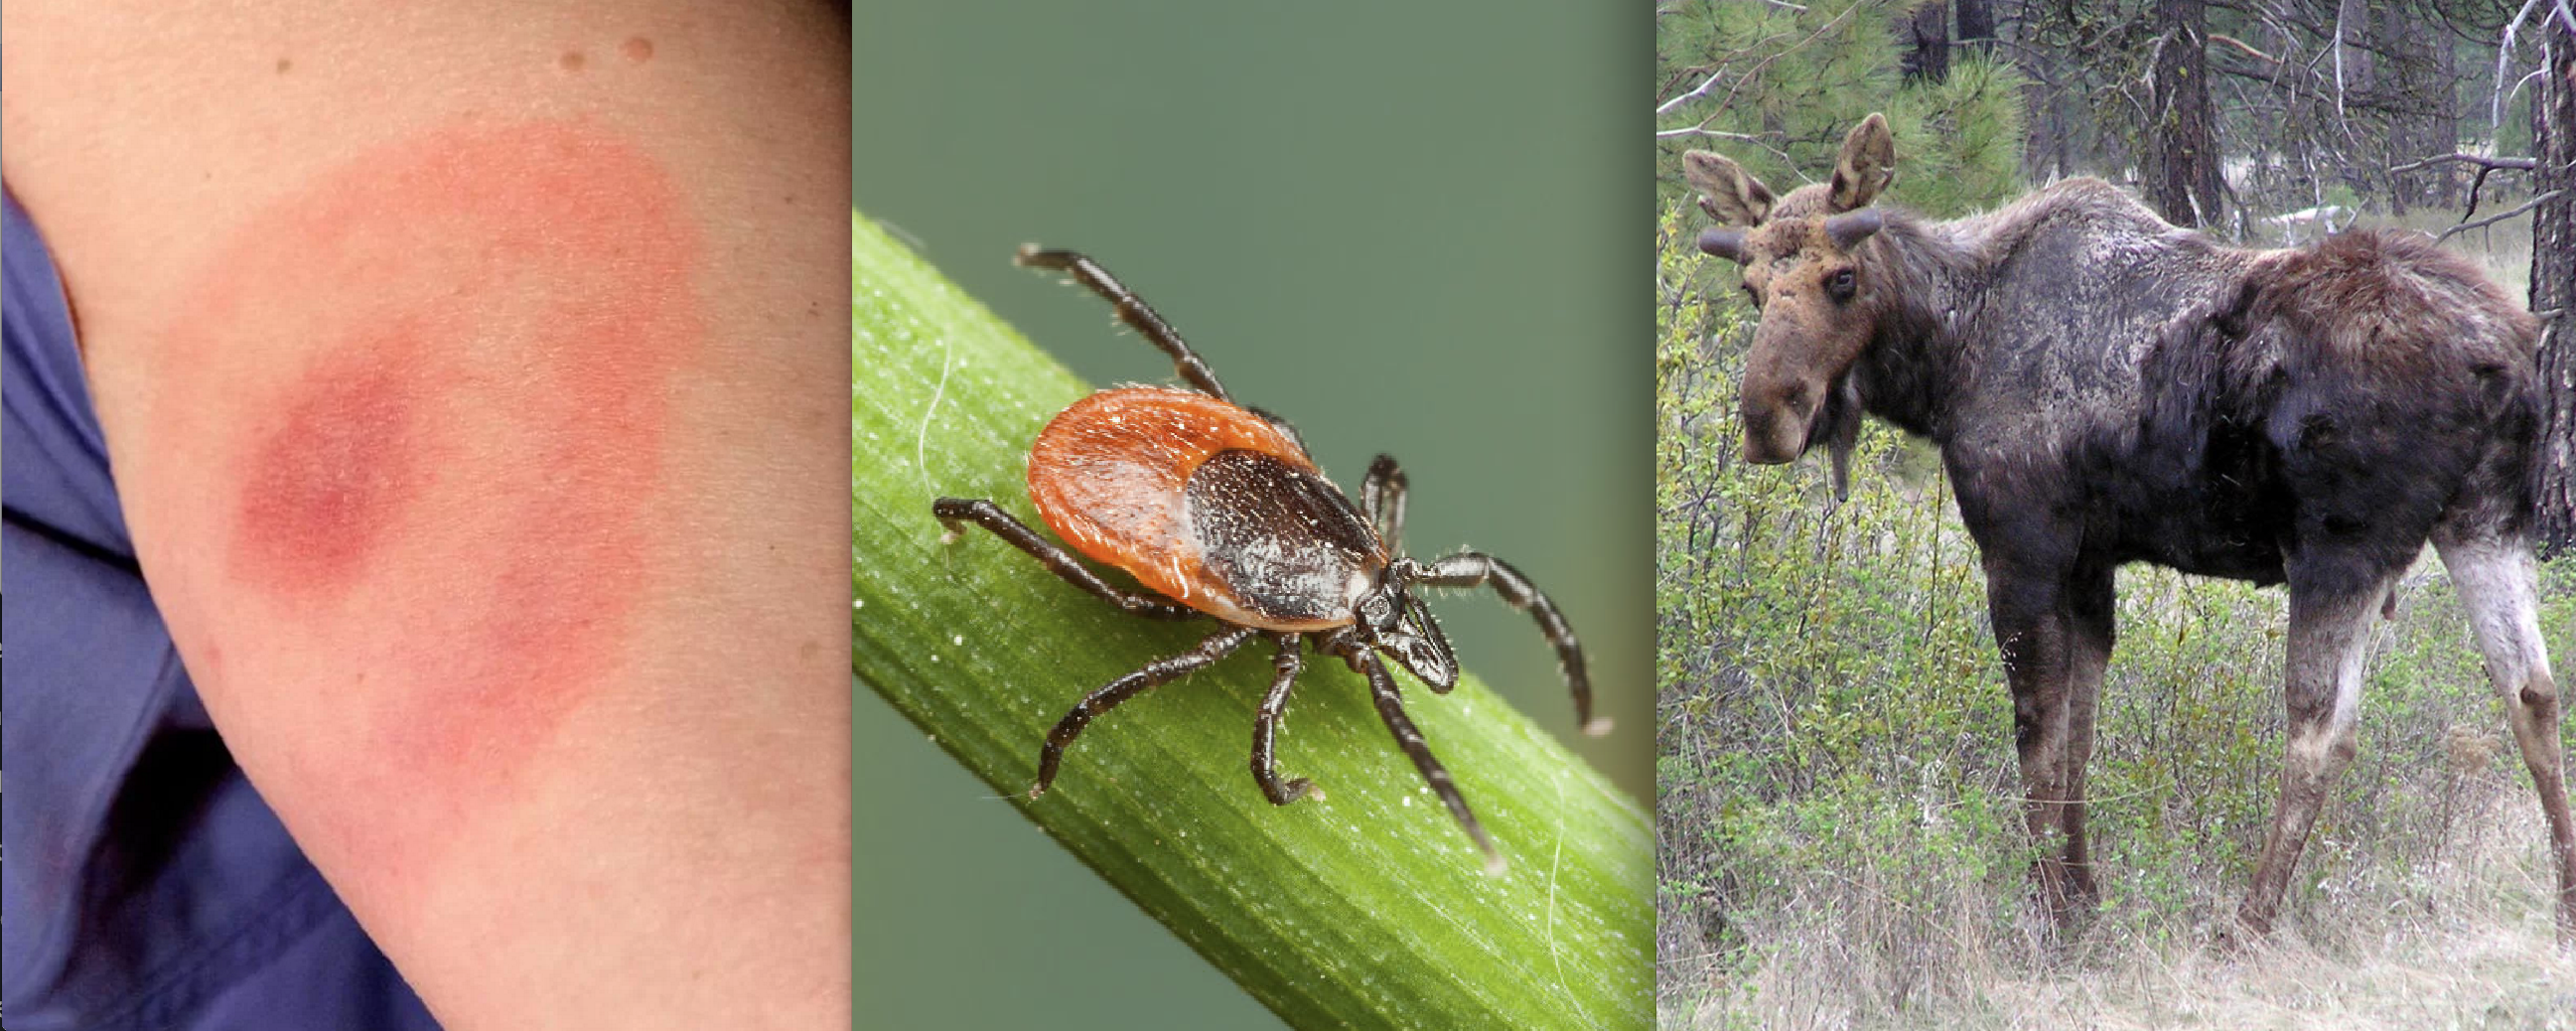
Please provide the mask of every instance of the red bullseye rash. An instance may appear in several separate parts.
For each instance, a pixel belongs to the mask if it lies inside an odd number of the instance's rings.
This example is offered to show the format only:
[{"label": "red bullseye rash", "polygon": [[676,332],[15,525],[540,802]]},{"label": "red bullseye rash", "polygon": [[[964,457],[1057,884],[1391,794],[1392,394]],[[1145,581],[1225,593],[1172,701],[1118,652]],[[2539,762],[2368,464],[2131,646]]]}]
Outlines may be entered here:
[{"label": "red bullseye rash", "polygon": [[[675,393],[707,346],[695,287],[702,248],[685,200],[646,152],[583,120],[447,128],[361,155],[247,219],[207,264],[162,352],[173,382],[241,395],[222,405],[157,405],[158,436],[230,456],[179,475],[231,495],[217,581],[183,603],[208,635],[290,632],[262,662],[240,641],[195,639],[181,641],[223,716],[230,691],[271,690],[224,682],[289,670],[301,698],[240,703],[303,708],[270,771],[325,799],[296,830],[360,864],[415,870],[459,824],[513,793],[570,717],[623,681],[638,609],[652,598],[660,561],[655,522]],[[224,357],[283,340],[310,353],[284,380],[244,374]]]},{"label": "red bullseye rash", "polygon": [[286,594],[318,594],[346,590],[365,570],[367,556],[380,547],[424,474],[423,384],[417,381],[419,327],[397,324],[376,338],[352,341],[352,347],[327,355],[306,377],[306,395],[296,399],[247,466],[237,523],[247,531],[237,538],[233,563],[247,583]]}]

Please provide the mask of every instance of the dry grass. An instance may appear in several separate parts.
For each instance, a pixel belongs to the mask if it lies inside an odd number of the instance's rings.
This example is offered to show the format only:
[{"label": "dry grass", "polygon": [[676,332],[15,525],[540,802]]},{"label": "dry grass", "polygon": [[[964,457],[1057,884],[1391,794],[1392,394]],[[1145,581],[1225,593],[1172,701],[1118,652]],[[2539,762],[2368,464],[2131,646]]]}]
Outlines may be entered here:
[{"label": "dry grass", "polygon": [[2211,919],[2111,929],[2109,917],[2063,952],[1966,923],[1924,928],[1941,914],[1872,912],[1838,888],[1828,905],[1856,918],[1839,925],[1771,929],[1753,944],[1766,958],[1744,976],[1684,1006],[1668,998],[1662,1025],[1692,1031],[1746,1028],[1810,1029],[1947,1028],[1988,1029],[2398,1029],[2576,1029],[2576,953],[2554,947],[2539,847],[2545,836],[2525,780],[2491,771],[2464,778],[2465,809],[2448,857],[2419,875],[2380,871],[2375,883],[2342,885],[2352,897],[2402,901],[2375,905],[2315,906],[2291,920],[2273,940],[2231,954],[2210,944]]}]

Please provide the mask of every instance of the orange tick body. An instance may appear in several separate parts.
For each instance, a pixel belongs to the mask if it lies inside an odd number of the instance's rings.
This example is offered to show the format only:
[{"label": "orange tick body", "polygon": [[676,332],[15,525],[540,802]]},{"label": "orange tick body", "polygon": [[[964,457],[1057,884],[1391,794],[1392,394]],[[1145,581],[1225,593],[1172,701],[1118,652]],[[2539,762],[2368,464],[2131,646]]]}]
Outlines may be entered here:
[{"label": "orange tick body", "polygon": [[[1351,623],[1360,597],[1388,563],[1382,541],[1318,471],[1297,440],[1253,412],[1195,391],[1134,386],[1094,393],[1055,416],[1029,452],[1028,486],[1038,512],[1050,528],[1086,557],[1128,572],[1153,591],[1226,622],[1291,633],[1316,632]],[[1244,550],[1246,531],[1262,533],[1270,547]],[[1247,528],[1247,516],[1295,516]],[[1271,502],[1244,512],[1246,500]]]},{"label": "orange tick body", "polygon": [[1400,555],[1406,480],[1392,457],[1378,456],[1363,483],[1358,506],[1321,474],[1287,421],[1234,403],[1208,367],[1166,322],[1098,264],[1074,252],[1024,248],[1019,263],[1066,272],[1115,305],[1119,318],[1171,357],[1187,388],[1127,387],[1098,392],[1060,411],[1034,442],[1028,459],[1027,486],[1042,521],[1079,554],[1132,575],[1143,591],[1117,587],[988,499],[938,498],[932,508],[954,535],[967,523],[978,524],[1033,557],[1057,576],[1131,615],[1162,620],[1212,619],[1222,627],[1191,651],[1157,660],[1090,693],[1059,721],[1042,747],[1032,799],[1052,784],[1065,750],[1094,718],[1127,699],[1221,660],[1258,635],[1275,646],[1274,679],[1256,714],[1250,771],[1268,799],[1280,806],[1317,793],[1309,780],[1278,777],[1274,738],[1302,664],[1301,645],[1342,660],[1370,681],[1375,707],[1399,746],[1496,869],[1502,864],[1488,836],[1405,712],[1387,658],[1442,694],[1455,686],[1458,670],[1446,636],[1412,592],[1415,587],[1492,587],[1506,603],[1530,613],[1556,650],[1584,730],[1598,734],[1608,726],[1590,715],[1590,689],[1580,646],[1554,605],[1511,565],[1469,550],[1424,563]]}]

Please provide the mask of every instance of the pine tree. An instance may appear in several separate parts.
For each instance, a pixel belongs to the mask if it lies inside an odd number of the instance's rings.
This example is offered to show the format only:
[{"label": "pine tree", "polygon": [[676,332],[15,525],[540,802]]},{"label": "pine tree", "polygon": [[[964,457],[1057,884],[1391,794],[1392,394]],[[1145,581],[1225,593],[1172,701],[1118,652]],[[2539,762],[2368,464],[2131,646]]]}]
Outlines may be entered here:
[{"label": "pine tree", "polygon": [[1731,156],[1783,192],[1829,173],[1845,132],[1871,112],[1884,112],[1896,134],[1900,173],[1891,201],[1942,218],[1994,206],[2020,192],[2022,79],[1978,50],[1953,48],[1946,78],[1903,78],[1900,42],[1890,27],[1917,7],[1883,0],[1816,0],[1802,9],[1729,0],[1699,0],[1663,9],[1658,15],[1657,198],[1666,207],[1687,202],[1679,155],[1690,149],[1715,149]]}]

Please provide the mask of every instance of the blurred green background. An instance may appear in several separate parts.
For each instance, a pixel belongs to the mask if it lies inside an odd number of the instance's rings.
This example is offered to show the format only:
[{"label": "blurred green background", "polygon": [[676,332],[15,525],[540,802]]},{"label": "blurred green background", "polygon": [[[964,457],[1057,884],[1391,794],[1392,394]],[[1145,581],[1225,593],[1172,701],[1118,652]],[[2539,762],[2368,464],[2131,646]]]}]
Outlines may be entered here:
[{"label": "blurred green background", "polygon": [[[1649,284],[1647,102],[1637,80],[1653,63],[1648,9],[1528,3],[1463,5],[897,2],[861,5],[855,23],[854,203],[1094,383],[1170,381],[1169,362],[1112,322],[1096,297],[1009,263],[1023,241],[1081,249],[1100,259],[1188,335],[1239,399],[1295,421],[1326,473],[1349,489],[1380,450],[1402,459],[1411,479],[1407,546],[1423,556],[1471,546],[1512,560],[1558,600],[1586,643],[1602,708],[1619,722],[1608,739],[1580,739],[1551,655],[1527,618],[1479,591],[1434,600],[1465,664],[1643,800],[1652,800],[1652,319],[1638,299]],[[1277,1021],[1044,837],[864,689],[855,716],[858,1027],[1264,1027]],[[1152,733],[1110,718],[1100,732]],[[1096,685],[1065,683],[1065,704]]]}]

